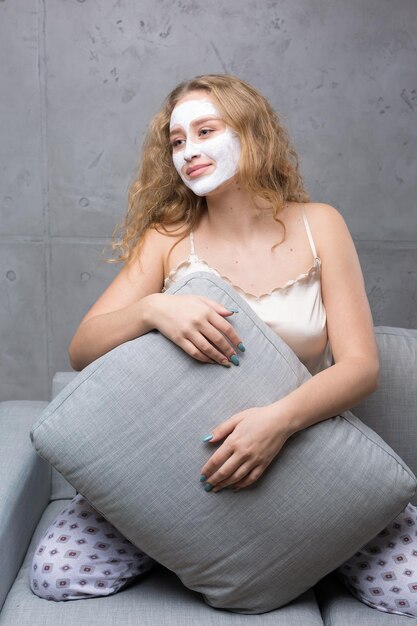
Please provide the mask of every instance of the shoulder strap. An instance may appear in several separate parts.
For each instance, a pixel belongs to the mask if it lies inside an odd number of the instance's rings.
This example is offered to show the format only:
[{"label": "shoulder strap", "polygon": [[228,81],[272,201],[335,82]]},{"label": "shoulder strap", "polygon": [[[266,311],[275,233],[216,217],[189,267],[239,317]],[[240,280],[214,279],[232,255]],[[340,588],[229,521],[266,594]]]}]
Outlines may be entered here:
[{"label": "shoulder strap", "polygon": [[307,233],[312,251],[314,258],[317,259],[318,257],[316,249],[312,235],[311,229],[303,206],[301,204],[301,209],[304,222]]},{"label": "shoulder strap", "polygon": [[191,231],[189,236],[190,238],[190,257],[193,256],[195,256],[195,252],[194,239],[193,231]]}]

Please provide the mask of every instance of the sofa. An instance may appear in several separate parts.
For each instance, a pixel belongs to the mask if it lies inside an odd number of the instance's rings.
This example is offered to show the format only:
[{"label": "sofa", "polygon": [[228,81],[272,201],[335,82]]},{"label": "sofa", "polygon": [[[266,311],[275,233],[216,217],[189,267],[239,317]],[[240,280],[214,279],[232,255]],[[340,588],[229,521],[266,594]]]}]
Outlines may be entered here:
[{"label": "sofa", "polygon": [[[164,626],[168,624],[210,626],[226,626],[233,624],[288,626],[292,625],[309,626],[404,625],[410,617],[384,613],[368,606],[354,598],[341,583],[335,573],[331,572],[286,606],[260,615],[244,615],[213,608],[205,604],[200,594],[187,589],[175,574],[162,566],[156,567],[119,593],[105,597],[61,602],[51,602],[35,596],[28,587],[28,571],[34,549],[45,530],[75,492],[71,485],[34,451],[29,436],[31,427],[48,403],[44,401],[6,401],[0,404],[0,626],[30,626],[83,625],[119,625]],[[417,475],[417,459],[414,451],[417,441],[417,330],[378,326],[375,330],[381,365],[379,388],[351,411],[380,435],[404,460]],[[57,372],[52,379],[52,399],[76,376],[78,372]]]}]

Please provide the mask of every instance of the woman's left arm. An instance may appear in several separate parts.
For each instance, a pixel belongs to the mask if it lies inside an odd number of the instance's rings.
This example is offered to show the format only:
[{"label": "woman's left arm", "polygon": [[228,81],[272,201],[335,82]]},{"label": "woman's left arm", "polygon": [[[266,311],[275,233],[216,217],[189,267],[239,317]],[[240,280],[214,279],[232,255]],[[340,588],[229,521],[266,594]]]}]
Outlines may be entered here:
[{"label": "woman's left arm", "polygon": [[372,318],[359,260],[354,243],[344,219],[336,209],[326,204],[313,204],[307,214],[322,264],[321,284],[323,300],[327,316],[327,330],[335,364],[318,373],[289,394],[273,404],[249,409],[236,414],[212,430],[213,437],[209,443],[217,443],[226,437],[223,443],[202,468],[201,473],[215,492],[227,486],[246,487],[257,480],[292,434],[309,426],[350,409],[376,390],[379,380],[379,359]]}]

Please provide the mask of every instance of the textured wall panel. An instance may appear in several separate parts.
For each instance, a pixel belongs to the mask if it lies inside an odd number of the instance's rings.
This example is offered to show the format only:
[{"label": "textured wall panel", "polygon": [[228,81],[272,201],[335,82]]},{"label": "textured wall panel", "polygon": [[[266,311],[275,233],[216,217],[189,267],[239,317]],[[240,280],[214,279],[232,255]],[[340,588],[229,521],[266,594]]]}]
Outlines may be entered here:
[{"label": "textured wall panel", "polygon": [[0,55],[1,71],[0,94],[0,234],[43,234],[43,219],[41,183],[42,159],[41,136],[40,91],[38,69],[38,28],[37,3],[19,0],[11,2],[0,2]]},{"label": "textured wall panel", "polygon": [[[364,238],[392,238],[417,235],[415,215],[417,140],[415,120],[417,104],[416,48],[410,26],[417,18],[414,0],[402,0],[394,6],[389,0],[373,0],[367,3],[323,0],[305,0],[297,2],[222,0],[211,1],[121,0],[117,2],[48,3],[47,16],[49,162],[51,169],[50,186],[53,232],[62,235],[107,235],[113,224],[113,215],[123,213],[128,182],[136,167],[138,146],[149,118],[178,80],[206,72],[236,73],[262,90],[282,115],[299,152],[303,173],[314,200],[332,203],[353,216],[354,234]],[[393,210],[400,212],[401,220],[393,220]]]},{"label": "textured wall panel", "polygon": [[47,332],[45,310],[48,305],[46,298],[46,283],[43,263],[44,255],[44,243],[27,241],[17,242],[0,241],[0,400],[46,400],[48,395],[47,366]]},{"label": "textured wall panel", "polygon": [[286,3],[298,22],[297,36],[292,39],[289,77],[284,85],[295,106],[289,102],[286,111],[301,160],[306,182],[314,200],[327,202],[338,208],[348,219],[353,235],[359,239],[404,239],[417,241],[417,178],[415,174],[417,166],[417,86],[415,26],[417,19],[417,4],[411,0],[402,0],[394,5],[389,0],[361,2],[329,1],[314,0],[309,2]]},{"label": "textured wall panel", "polygon": [[[105,243],[84,243],[73,241],[54,241],[52,245],[51,266],[50,318],[52,339],[50,361],[50,378],[57,371],[72,371],[67,353],[69,344],[77,328],[83,317],[120,270],[123,264],[109,264],[100,260]],[[109,256],[107,248],[105,256]]]}]

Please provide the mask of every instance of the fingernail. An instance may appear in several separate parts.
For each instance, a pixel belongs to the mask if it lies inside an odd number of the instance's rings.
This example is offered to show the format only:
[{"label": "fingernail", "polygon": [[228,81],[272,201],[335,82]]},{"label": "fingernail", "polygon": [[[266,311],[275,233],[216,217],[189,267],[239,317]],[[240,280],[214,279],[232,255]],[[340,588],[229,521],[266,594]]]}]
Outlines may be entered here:
[{"label": "fingernail", "polygon": [[202,474],[201,476],[200,474],[200,482],[205,482],[207,478],[206,476]]},{"label": "fingernail", "polygon": [[238,347],[239,350],[243,352],[245,351],[245,346],[240,342],[237,347]]},{"label": "fingernail", "polygon": [[206,483],[204,486],[204,490],[207,492],[211,490],[212,489],[212,485],[210,483]]},{"label": "fingernail", "polygon": [[209,435],[205,435],[202,440],[204,441],[202,442],[207,442],[211,440],[212,438],[213,440],[213,434],[207,434]]},{"label": "fingernail", "polygon": [[230,362],[226,361],[222,361],[221,364],[222,365],[225,367],[226,367],[230,368],[231,366]]},{"label": "fingernail", "polygon": [[234,308],[232,308],[226,307],[228,311],[235,313],[238,313],[239,311],[238,309]]},{"label": "fingernail", "polygon": [[230,357],[230,361],[232,361],[235,365],[239,365],[239,360],[237,356],[238,355],[233,355]]}]

